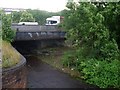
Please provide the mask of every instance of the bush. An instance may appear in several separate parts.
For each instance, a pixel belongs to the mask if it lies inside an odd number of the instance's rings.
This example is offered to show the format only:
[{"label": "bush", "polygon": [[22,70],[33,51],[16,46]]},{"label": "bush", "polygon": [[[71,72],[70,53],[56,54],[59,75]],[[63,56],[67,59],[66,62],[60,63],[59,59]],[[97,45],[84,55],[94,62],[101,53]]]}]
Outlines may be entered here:
[{"label": "bush", "polygon": [[20,22],[34,22],[35,20],[32,15],[33,14],[26,12],[28,11],[23,11],[20,18]]},{"label": "bush", "polygon": [[64,66],[71,68],[69,67],[75,67],[75,61],[74,61],[76,57],[75,56],[75,52],[67,51],[69,52],[65,52],[63,57],[62,58],[63,67]]},{"label": "bush", "polygon": [[86,79],[86,80],[88,83],[96,85],[102,88],[114,87],[115,88],[120,88],[120,84],[119,81],[120,79],[119,74],[120,66],[119,68],[120,61],[116,60],[114,60],[111,62],[110,62],[103,60],[104,61],[94,59],[90,59],[84,62],[81,62],[80,66],[82,67],[83,78]]},{"label": "bush", "polygon": [[106,41],[106,44],[104,45],[100,48],[101,54],[102,57],[100,57],[108,61],[113,61],[111,60],[118,59],[119,61],[119,51],[118,46],[115,40],[114,39],[111,41]]},{"label": "bush", "polygon": [[64,67],[73,68],[74,68],[79,71],[81,71],[80,64],[80,62],[85,60],[85,58],[84,57],[79,54],[81,53],[77,53],[81,51],[78,49],[78,50],[70,51],[65,52],[62,58],[62,63]]},{"label": "bush", "polygon": [[94,84],[100,87],[104,88],[111,87],[115,87],[119,88],[119,82],[118,84],[119,78],[120,80],[118,73],[119,69],[120,59],[119,61],[120,52],[118,48],[118,45],[115,40],[117,40],[115,38],[111,37],[111,35],[110,31],[105,25],[105,18],[99,11],[98,13],[98,8],[94,5],[90,3],[82,3],[76,4],[73,2],[68,2],[67,6],[69,10],[65,17],[64,24],[64,28],[66,29],[67,35],[67,40],[72,42],[72,45],[76,48],[76,52],[72,54],[70,53],[65,54],[63,65],[65,64],[65,65],[70,67],[74,66],[79,72],[82,72],[83,76],[84,79],[89,83]]},{"label": "bush", "polygon": [[15,36],[15,30],[14,32],[11,28],[11,15],[8,15],[2,14],[2,39],[6,41],[12,42]]}]

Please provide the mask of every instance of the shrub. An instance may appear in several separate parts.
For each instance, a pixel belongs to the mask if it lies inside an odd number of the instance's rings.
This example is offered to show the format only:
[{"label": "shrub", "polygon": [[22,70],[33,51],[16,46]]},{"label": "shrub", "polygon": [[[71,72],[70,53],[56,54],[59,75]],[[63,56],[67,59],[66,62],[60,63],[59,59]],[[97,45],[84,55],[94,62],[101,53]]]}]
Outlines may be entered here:
[{"label": "shrub", "polygon": [[2,68],[6,68],[11,67],[18,63],[20,59],[20,56],[18,52],[13,49],[10,43],[11,42],[13,41],[15,34],[15,33],[11,28],[11,15],[7,15],[3,13],[5,12],[0,12],[0,13],[2,17],[2,31],[1,29],[2,33],[1,37],[2,35],[2,41],[1,39],[0,44],[2,44]]},{"label": "shrub", "polygon": [[35,20],[32,15],[33,14],[26,12],[28,11],[23,11],[20,18],[20,22],[34,22]]},{"label": "shrub", "polygon": [[113,61],[111,60],[118,59],[119,61],[119,51],[118,46],[115,40],[114,39],[111,41],[106,41],[105,45],[101,46],[100,51],[102,53],[100,53],[102,57],[100,57],[108,61]]},{"label": "shrub", "polygon": [[75,52],[67,51],[69,52],[65,52],[63,58],[62,56],[62,60],[63,66],[66,66],[70,68],[70,67],[74,67],[75,66],[75,62],[74,61],[76,57],[75,56]]},{"label": "shrub", "polygon": [[74,2],[70,2],[67,4],[68,10],[68,14],[66,14],[64,22],[64,26],[66,30],[67,34],[67,40],[72,42],[73,46],[76,48],[76,52],[73,54],[69,53],[65,54],[64,61],[65,65],[74,66],[80,72],[82,72],[83,76],[84,79],[89,83],[94,84],[98,86],[103,88],[112,87],[119,87],[119,82],[118,84],[119,79],[120,79],[118,74],[120,61],[119,58],[120,54],[119,52],[118,45],[115,40],[115,38],[111,38],[110,30],[104,25],[105,19],[103,15],[99,12],[98,13],[98,8],[94,5],[90,3],[83,3],[75,4]]},{"label": "shrub", "polygon": [[103,60],[104,61],[94,59],[90,59],[84,62],[81,62],[80,66],[82,67],[83,78],[84,78],[88,83],[96,85],[102,88],[114,87],[115,88],[120,88],[120,84],[119,81],[120,79],[119,74],[120,66],[119,68],[120,61],[116,60],[114,60],[111,62],[110,62]]},{"label": "shrub", "polygon": [[8,15],[2,14],[2,39],[6,41],[12,42],[14,38],[15,34],[15,30],[14,32],[11,28],[11,15]]}]

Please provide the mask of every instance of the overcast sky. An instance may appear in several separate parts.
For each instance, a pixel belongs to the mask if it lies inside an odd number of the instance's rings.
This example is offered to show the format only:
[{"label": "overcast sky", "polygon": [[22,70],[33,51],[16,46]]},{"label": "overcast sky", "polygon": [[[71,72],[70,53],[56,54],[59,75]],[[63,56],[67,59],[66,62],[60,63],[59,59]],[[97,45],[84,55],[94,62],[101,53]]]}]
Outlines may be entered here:
[{"label": "overcast sky", "polygon": [[3,8],[20,8],[29,9],[27,8],[32,9],[37,9],[44,10],[52,12],[55,12],[60,11],[66,8],[65,6],[67,1],[68,0],[0,0],[0,7]]}]

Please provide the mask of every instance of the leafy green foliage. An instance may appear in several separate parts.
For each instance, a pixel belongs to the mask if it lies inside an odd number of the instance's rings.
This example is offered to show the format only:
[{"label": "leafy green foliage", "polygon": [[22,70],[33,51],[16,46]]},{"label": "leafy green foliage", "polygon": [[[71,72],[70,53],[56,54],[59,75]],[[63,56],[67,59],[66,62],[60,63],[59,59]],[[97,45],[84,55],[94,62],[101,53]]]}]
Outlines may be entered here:
[{"label": "leafy green foliage", "polygon": [[105,22],[104,22],[106,26],[110,31],[110,36],[111,34],[110,38],[112,39],[113,38],[116,40],[119,47],[120,49],[120,29],[119,31],[120,27],[119,23],[120,21],[120,2],[116,3],[109,3],[103,11],[101,12],[105,18]]},{"label": "leafy green foliage", "polygon": [[[2,37],[2,11],[0,9],[0,41]],[[1,44],[1,43],[0,42],[0,44]]]},{"label": "leafy green foliage", "polygon": [[113,2],[109,3],[101,2],[94,2],[93,4],[97,7],[97,11],[101,13],[104,17],[105,18],[104,23],[105,26],[109,29],[110,33],[110,37],[111,39],[114,38],[117,42],[117,43],[120,48],[120,29],[119,31],[120,25],[119,26],[120,18],[120,2]]},{"label": "leafy green foliage", "polygon": [[63,66],[66,66],[70,68],[75,67],[75,60],[76,56],[75,58],[75,52],[73,52],[67,51],[69,52],[65,52],[63,57],[62,60]]},{"label": "leafy green foliage", "polygon": [[25,11],[23,12],[22,13],[22,14],[20,18],[20,22],[34,22],[35,20],[32,15],[32,14]]},{"label": "leafy green foliage", "polygon": [[[73,8],[72,6],[71,9],[69,12],[70,14],[67,15],[65,19],[65,26],[67,33],[68,40],[72,41],[74,46],[77,47],[88,47],[89,51],[86,52],[94,53],[95,57],[98,57],[99,54],[99,57],[103,57],[104,50],[101,49],[105,48],[104,49],[106,48],[107,50],[107,46],[104,46],[110,43],[109,42],[109,41],[114,44],[112,50],[114,47],[113,53],[117,54],[114,52],[118,51],[118,48],[116,44],[115,40],[111,41],[110,40],[109,30],[103,25],[104,19],[104,18],[101,14],[97,12],[97,9],[92,5],[87,3],[84,3],[80,4],[80,5]],[[103,58],[107,58],[106,56]],[[110,50],[109,48],[108,50]]]},{"label": "leafy green foliage", "polygon": [[[67,33],[67,40],[72,42],[72,44],[76,49],[75,53],[74,54],[68,53],[67,52],[63,58],[63,65],[66,66],[71,67],[69,68],[75,67],[78,71],[82,73],[85,80],[89,83],[94,84],[102,88],[112,87],[116,87],[119,88],[119,82],[118,84],[119,79],[118,74],[119,69],[118,66],[120,63],[120,58],[119,60],[120,54],[120,52],[118,48],[118,45],[114,36],[112,36],[111,31],[107,26],[106,18],[103,14],[102,10],[106,10],[103,8],[97,8],[102,6],[102,3],[99,7],[99,4],[97,7],[91,3],[81,3],[77,4],[73,2],[69,2],[67,5],[68,9],[69,9],[66,14],[63,26],[65,29]],[[116,22],[115,18],[113,21]],[[108,5],[106,4],[105,4],[106,6]],[[115,36],[117,36],[116,33]]]},{"label": "leafy green foliage", "polygon": [[36,21],[41,25],[45,25],[46,21],[46,18],[50,17],[54,15],[59,15],[57,13],[53,13],[45,11],[39,10],[34,10],[28,9],[27,12],[31,13],[35,19],[35,21]]},{"label": "leafy green foliage", "polygon": [[[22,16],[23,12],[22,11],[21,12],[14,12],[12,13],[12,20],[14,23],[18,23],[19,21],[35,21],[39,23],[39,25],[45,25],[46,22],[46,18],[56,15],[59,16],[59,15],[63,15],[64,11],[61,11],[61,12],[56,12],[56,13],[53,13],[53,12],[47,12],[47,11],[37,10],[36,8],[35,10],[27,9],[26,12],[24,12],[25,17]],[[21,18],[24,18],[25,20],[20,20]],[[30,15],[28,15],[28,12]],[[26,16],[25,13],[27,14]],[[29,18],[28,20],[27,18]],[[26,17],[28,17],[26,18]],[[31,19],[31,18],[33,18]],[[27,13],[26,12],[27,12]],[[27,20],[26,20],[27,19]],[[30,20],[29,20],[30,19]]]},{"label": "leafy green foliage", "polygon": [[3,13],[2,16],[2,39],[6,41],[12,42],[14,38],[15,34],[15,30],[14,32],[11,28],[11,15],[7,15]]},{"label": "leafy green foliage", "polygon": [[12,14],[12,23],[19,23],[22,12],[15,12],[15,10]]},{"label": "leafy green foliage", "polygon": [[119,51],[118,46],[115,40],[113,39],[112,41],[106,42],[107,43],[103,46],[102,46],[100,50],[101,52],[102,57],[100,58],[104,57],[103,58],[109,61],[116,60],[114,59],[119,59]]},{"label": "leafy green foliage", "polygon": [[107,60],[100,58],[97,59],[93,58],[85,58],[85,56],[81,55],[81,51],[86,51],[86,50],[84,47],[82,50],[79,50],[79,49],[73,52],[65,52],[63,58],[62,57],[62,62],[64,67],[73,68],[76,70],[78,70],[81,74],[81,78],[85,80],[86,80],[87,83],[93,84],[99,86],[101,88],[120,88],[120,86],[119,79],[120,81],[119,73],[120,69],[119,67],[120,63],[119,59],[117,60],[118,59],[114,60],[111,60],[111,62],[106,59]]},{"label": "leafy green foliage", "polygon": [[106,88],[111,87],[120,88],[120,86],[119,79],[120,81],[119,72],[120,68],[119,67],[120,61],[116,60],[111,61],[113,62],[109,62],[105,60],[102,60],[104,61],[93,59],[89,59],[91,60],[86,60],[85,62],[81,62],[82,71],[83,75],[83,78],[86,79],[87,82],[91,84],[95,84],[100,87],[102,88]]}]

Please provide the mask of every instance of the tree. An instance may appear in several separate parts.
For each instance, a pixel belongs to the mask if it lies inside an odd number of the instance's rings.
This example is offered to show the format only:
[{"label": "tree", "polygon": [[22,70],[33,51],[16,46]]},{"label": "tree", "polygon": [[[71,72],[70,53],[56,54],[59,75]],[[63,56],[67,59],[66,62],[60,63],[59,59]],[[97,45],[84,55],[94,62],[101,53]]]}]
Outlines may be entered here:
[{"label": "tree", "polygon": [[21,17],[20,18],[20,22],[34,22],[35,20],[32,15],[32,14],[25,11],[23,11]]},{"label": "tree", "polygon": [[12,11],[12,22],[15,23],[19,23],[22,12],[18,12],[14,11],[13,13]]},{"label": "tree", "polygon": [[103,9],[105,10],[101,11],[102,14],[105,18],[105,22],[104,23],[106,27],[110,30],[110,36],[111,40],[113,38],[116,40],[120,50],[120,29],[119,31],[120,27],[119,23],[120,21],[120,2],[116,3],[109,3],[105,6],[107,7]]},{"label": "tree", "polygon": [[[2,37],[2,10],[0,10],[0,41]],[[0,44],[1,44],[1,43],[0,42]]]},{"label": "tree", "polygon": [[109,3],[105,2],[94,2],[93,4],[97,7],[97,11],[103,15],[104,17],[104,25],[109,29],[110,33],[110,39],[114,38],[116,40],[120,50],[120,29],[119,31],[120,25],[119,26],[120,18],[120,1],[118,2],[113,2]]},{"label": "tree", "polygon": [[[111,30],[106,26],[110,26],[107,24],[109,24],[107,20],[105,19],[109,16],[109,20],[111,17],[110,18],[109,14],[105,13],[106,15],[105,17],[103,13],[103,11],[108,7],[102,8],[98,8],[99,6],[97,7],[91,3],[81,3],[77,4],[73,2],[69,2],[67,5],[68,9],[68,11],[66,15],[65,16],[64,25],[63,25],[67,33],[67,39],[68,41],[72,41],[73,46],[76,48],[75,52],[71,54],[71,53],[66,54],[63,61],[65,63],[62,63],[69,66],[67,67],[75,67],[76,70],[78,70],[86,81],[87,82],[91,84],[94,84],[102,88],[112,87],[116,87],[119,88],[119,86],[120,86],[118,82],[119,78],[118,72],[120,68],[119,69],[120,58],[119,60],[120,54],[120,52],[118,48],[118,43],[117,45],[116,40],[113,35],[112,37]],[[115,15],[120,13],[118,10],[115,10]],[[112,19],[111,22],[116,26],[113,22],[116,22],[117,20]],[[117,16],[112,16],[113,17],[111,18],[115,17]],[[113,10],[114,12],[114,8],[112,8]],[[118,34],[114,35],[117,36],[117,35]]]},{"label": "tree", "polygon": [[[98,58],[98,56],[102,58],[108,58],[112,57],[112,54],[114,58],[114,56],[118,55],[118,48],[116,45],[114,38],[110,39],[110,34],[109,30],[105,27],[104,22],[104,18],[102,14],[98,12],[98,9],[93,5],[89,3],[80,3],[80,5],[77,5],[70,1],[67,7],[69,8],[69,11],[66,17],[65,18],[64,24],[66,31],[67,29],[67,34],[68,40],[72,41],[74,46],[78,48],[79,47],[84,47],[90,50],[88,52],[87,50],[86,56],[91,56],[91,52],[92,53],[92,57],[95,56],[94,58]],[[111,52],[111,54],[109,56],[107,52],[106,54],[104,50],[108,48],[108,47],[104,46],[109,43],[110,45],[110,42],[114,44],[112,45],[115,46],[108,50],[108,52]],[[112,49],[116,50],[113,54],[111,51]],[[115,52],[117,51],[117,53],[115,53]],[[83,53],[85,54],[84,51]]]},{"label": "tree", "polygon": [[12,15],[12,22],[14,23],[18,23],[20,21],[35,21],[39,23],[39,25],[45,25],[46,21],[46,18],[53,16],[57,16],[56,15],[58,16],[63,14],[60,12],[52,13],[54,12],[49,12],[41,10],[34,9],[36,10],[27,9],[26,11],[22,12],[23,11],[17,12],[13,12]]},{"label": "tree", "polygon": [[46,11],[36,10],[27,10],[27,12],[31,13],[35,19],[35,21],[39,23],[40,25],[44,25],[46,22],[46,18],[49,17],[49,13],[48,15]]},{"label": "tree", "polygon": [[50,17],[54,15],[60,15],[60,13],[58,11],[57,13],[49,12],[41,10],[34,10],[28,9],[27,12],[31,13],[35,19],[35,21],[36,21],[41,25],[45,25],[46,21],[46,18]]},{"label": "tree", "polygon": [[2,40],[9,41],[7,42],[12,42],[15,36],[15,32],[11,29],[11,14],[9,15],[5,15],[7,14],[2,13]]}]

